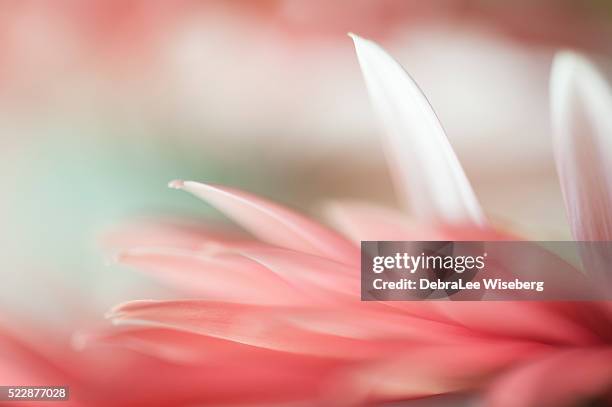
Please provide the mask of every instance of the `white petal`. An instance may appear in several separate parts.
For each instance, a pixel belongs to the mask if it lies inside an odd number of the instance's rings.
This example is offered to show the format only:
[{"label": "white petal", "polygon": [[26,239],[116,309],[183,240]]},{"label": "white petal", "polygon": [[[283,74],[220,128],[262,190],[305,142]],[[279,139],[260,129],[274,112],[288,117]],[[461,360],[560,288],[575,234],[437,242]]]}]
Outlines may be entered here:
[{"label": "white petal", "polygon": [[391,164],[391,170],[399,190],[410,204],[411,208],[421,219],[456,224],[468,224],[485,225],[486,221],[475,195],[436,115],[428,101],[418,86],[397,61],[396,61],[374,42],[349,34],[353,38],[358,58],[372,102],[383,122],[387,136],[386,145],[387,156]]},{"label": "white petal", "polygon": [[568,52],[561,52],[555,57],[552,68],[550,88],[552,120],[556,163],[567,211],[575,240],[612,240],[612,95],[609,87],[604,79],[589,61],[579,55]]}]

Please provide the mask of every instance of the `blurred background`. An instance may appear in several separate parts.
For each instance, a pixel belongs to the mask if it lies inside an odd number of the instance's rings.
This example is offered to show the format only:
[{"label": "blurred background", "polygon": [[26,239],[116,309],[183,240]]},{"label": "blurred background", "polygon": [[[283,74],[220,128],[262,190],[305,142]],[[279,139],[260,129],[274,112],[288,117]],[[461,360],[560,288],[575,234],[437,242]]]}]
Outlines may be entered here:
[{"label": "blurred background", "polygon": [[180,178],[234,185],[307,211],[328,199],[362,199],[391,206],[397,205],[380,146],[380,130],[369,103],[348,31],[376,40],[396,56],[422,87],[437,112],[483,206],[498,224],[536,239],[569,239],[551,152],[549,123],[548,76],[553,53],[560,48],[571,48],[590,55],[608,75],[612,53],[612,2],[606,0],[566,1],[441,0],[432,2],[401,0],[326,0],[130,1],[6,1],[0,7],[0,175],[4,192],[0,201],[0,249],[2,254],[0,310],[72,326],[88,313],[100,319],[102,311],[121,300],[173,295],[145,278],[108,263],[110,255],[99,248],[99,237],[107,227],[131,219],[158,215],[203,218],[217,213],[188,195],[165,188],[169,179]]}]

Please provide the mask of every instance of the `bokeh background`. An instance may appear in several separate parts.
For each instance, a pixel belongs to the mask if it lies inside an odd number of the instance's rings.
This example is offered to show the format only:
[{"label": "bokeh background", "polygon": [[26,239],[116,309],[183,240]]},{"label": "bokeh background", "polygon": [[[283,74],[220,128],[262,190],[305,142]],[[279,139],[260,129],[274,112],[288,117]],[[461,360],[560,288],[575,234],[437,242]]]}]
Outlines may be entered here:
[{"label": "bokeh background", "polygon": [[3,312],[51,322],[70,331],[89,315],[99,318],[108,307],[126,299],[168,297],[172,294],[149,280],[112,264],[112,253],[101,250],[99,242],[106,229],[126,220],[159,216],[199,218],[218,216],[212,209],[188,195],[165,188],[170,179],[181,178],[235,185],[316,214],[316,205],[331,198],[362,199],[397,206],[380,146],[380,130],[369,103],[348,31],[376,40],[397,57],[422,87],[440,117],[486,211],[499,225],[537,239],[563,239],[570,238],[552,160],[547,77],[554,52],[564,47],[581,51],[595,60],[606,75],[612,73],[612,2],[606,0],[564,1],[443,0],[439,1],[361,0],[125,1],[7,1],[0,4],[0,175],[3,191],[0,207],[0,307]]}]

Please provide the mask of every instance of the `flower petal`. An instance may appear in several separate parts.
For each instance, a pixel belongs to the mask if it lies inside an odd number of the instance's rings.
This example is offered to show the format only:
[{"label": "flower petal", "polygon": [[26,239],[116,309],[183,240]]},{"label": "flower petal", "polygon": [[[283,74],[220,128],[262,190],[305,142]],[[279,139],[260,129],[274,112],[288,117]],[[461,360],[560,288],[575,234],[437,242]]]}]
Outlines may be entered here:
[{"label": "flower petal", "polygon": [[[116,325],[174,329],[263,348],[294,353],[336,357],[362,358],[366,349],[378,353],[384,349],[372,342],[359,339],[349,338],[315,332],[300,327],[292,320],[303,314],[304,308],[264,306],[192,300],[174,301],[142,301],[130,301],[115,307],[108,315]],[[321,312],[317,316],[325,316]]]},{"label": "flower petal", "polygon": [[435,113],[419,87],[398,62],[372,41],[350,34],[354,41],[357,54],[371,99],[383,122],[387,135],[387,154],[391,164],[391,169],[400,191],[420,219],[445,223],[485,225],[486,221],[476,197]]},{"label": "flower petal", "polygon": [[609,87],[603,78],[589,61],[575,53],[561,52],[555,57],[552,68],[550,88],[552,120],[556,163],[566,207],[575,240],[612,240],[612,94]]},{"label": "flower petal", "polygon": [[123,264],[131,266],[148,273],[161,280],[188,293],[209,299],[223,300],[244,303],[271,304],[290,304],[303,303],[307,298],[265,267],[254,261],[239,254],[230,252],[208,253],[168,248],[133,248],[119,253],[118,261]]},{"label": "flower petal", "polygon": [[302,291],[313,300],[334,301],[342,300],[347,301],[353,301],[359,299],[360,293],[360,272],[358,266],[349,266],[321,257],[299,252],[275,248],[251,248],[240,251],[247,257],[257,262],[273,272],[297,290]]},{"label": "flower petal", "polygon": [[139,269],[190,294],[212,300],[219,300],[240,303],[268,305],[302,305],[347,303],[359,298],[360,292],[360,278],[358,266],[351,266],[321,257],[271,246],[245,246],[218,247],[215,252],[195,251],[170,248],[134,248],[122,251],[118,254],[117,259],[120,263]]},{"label": "flower petal", "polygon": [[295,353],[349,359],[361,359],[393,354],[415,344],[456,342],[469,339],[471,335],[463,328],[383,311],[379,309],[369,310],[368,304],[358,302],[352,307],[333,309],[326,308],[265,306],[193,300],[171,301],[156,301],[148,300],[127,302],[114,308],[108,315],[116,325],[174,329],[263,348]]},{"label": "flower petal", "polygon": [[172,188],[183,189],[206,201],[224,213],[263,241],[282,247],[313,254],[325,256],[345,263],[356,264],[359,260],[359,249],[335,232],[291,210],[247,193],[230,188],[210,185],[189,181],[174,181],[169,184]]},{"label": "flower petal", "polygon": [[210,366],[227,364],[234,360],[240,360],[242,364],[276,364],[300,362],[304,367],[311,363],[321,362],[312,356],[289,354],[251,346],[203,335],[173,329],[140,327],[116,327],[112,329],[81,331],[76,333],[73,338],[73,342],[79,350],[101,346],[115,346],[122,347],[150,356],[178,364],[191,365],[200,364]]}]

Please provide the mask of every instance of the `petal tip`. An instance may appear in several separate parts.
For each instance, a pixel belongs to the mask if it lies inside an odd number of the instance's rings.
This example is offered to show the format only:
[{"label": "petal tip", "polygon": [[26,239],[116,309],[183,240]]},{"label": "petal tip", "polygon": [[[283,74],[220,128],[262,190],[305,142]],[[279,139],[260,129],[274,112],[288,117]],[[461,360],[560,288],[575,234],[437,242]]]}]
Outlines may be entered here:
[{"label": "petal tip", "polygon": [[352,32],[348,31],[350,32],[347,32],[347,36],[351,38],[354,42],[361,40],[362,40],[362,38],[356,34]]},{"label": "petal tip", "polygon": [[359,59],[361,54],[371,52],[376,52],[383,51],[381,47],[375,42],[366,38],[360,36],[352,32],[346,34],[352,39]]},{"label": "petal tip", "polygon": [[576,67],[580,65],[584,66],[589,64],[588,63],[583,56],[573,51],[567,50],[561,50],[554,55],[551,70],[551,87],[555,88],[561,86],[561,87],[566,86],[568,80],[571,76]]},{"label": "petal tip", "polygon": [[607,88],[606,82],[593,62],[586,56],[580,53],[570,50],[561,50],[554,54],[551,71],[551,85],[553,90],[567,90],[571,82],[582,81],[582,86],[601,88]]},{"label": "petal tip", "polygon": [[589,62],[588,58],[581,54],[575,51],[569,49],[565,49],[556,52],[553,58],[553,66],[559,67],[563,67],[567,68],[581,65],[582,66],[592,66],[591,62]]},{"label": "petal tip", "polygon": [[176,179],[174,180],[173,180],[168,183],[168,187],[172,189],[183,189],[185,186],[185,181]]},{"label": "petal tip", "polygon": [[114,320],[121,318],[125,315],[125,310],[135,306],[139,306],[148,304],[154,302],[154,300],[133,300],[129,301],[123,302],[113,307],[104,314],[105,319]]},{"label": "petal tip", "polygon": [[564,49],[556,52],[553,59],[555,63],[562,62],[569,62],[578,60],[583,58],[580,55],[574,51],[568,49]]}]

